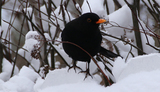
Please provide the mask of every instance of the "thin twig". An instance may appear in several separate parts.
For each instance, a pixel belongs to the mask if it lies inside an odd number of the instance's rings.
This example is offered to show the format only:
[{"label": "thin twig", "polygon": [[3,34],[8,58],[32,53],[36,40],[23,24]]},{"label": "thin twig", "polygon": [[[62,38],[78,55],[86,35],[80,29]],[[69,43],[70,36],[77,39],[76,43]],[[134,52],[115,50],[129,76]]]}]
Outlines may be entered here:
[{"label": "thin twig", "polygon": [[119,40],[124,42],[130,45],[139,50],[144,54],[147,54],[141,50],[141,49],[134,45],[129,42],[126,41],[122,39],[115,36],[113,36],[109,34],[107,34],[101,31],[101,33],[104,33],[102,35],[108,36]]},{"label": "thin twig", "polygon": [[88,0],[86,1],[87,3],[90,11],[92,14],[92,11],[89,3]]},{"label": "thin twig", "polygon": [[[16,53],[14,63],[12,70],[11,77],[13,76],[14,71],[16,64],[18,51],[19,48],[17,46]],[[24,22],[25,20],[25,16],[23,19],[23,23],[22,24],[20,33],[19,38],[18,45],[19,47],[21,40],[21,38],[22,34],[21,36],[23,29]]]}]

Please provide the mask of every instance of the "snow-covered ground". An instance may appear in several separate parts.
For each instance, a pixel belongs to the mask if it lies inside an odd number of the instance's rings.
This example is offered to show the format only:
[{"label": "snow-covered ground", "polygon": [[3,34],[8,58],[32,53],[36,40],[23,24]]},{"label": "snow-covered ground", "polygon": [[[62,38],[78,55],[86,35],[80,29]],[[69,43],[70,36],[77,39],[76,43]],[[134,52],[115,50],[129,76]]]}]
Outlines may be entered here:
[{"label": "snow-covered ground", "polygon": [[128,63],[126,63],[122,62],[125,60],[119,58],[115,61],[113,69],[113,74],[115,75],[117,82],[107,87],[101,86],[99,83],[99,77],[93,76],[93,80],[91,77],[87,77],[84,81],[85,74],[81,73],[76,73],[72,68],[68,73],[68,68],[58,69],[53,70],[48,73],[45,79],[43,79],[35,72],[31,69],[27,67],[24,66],[17,75],[14,76],[7,81],[0,80],[0,92],[160,92],[160,61],[159,63],[160,58],[160,54],[156,53],[153,54],[145,55],[144,56],[140,56],[130,59]]}]

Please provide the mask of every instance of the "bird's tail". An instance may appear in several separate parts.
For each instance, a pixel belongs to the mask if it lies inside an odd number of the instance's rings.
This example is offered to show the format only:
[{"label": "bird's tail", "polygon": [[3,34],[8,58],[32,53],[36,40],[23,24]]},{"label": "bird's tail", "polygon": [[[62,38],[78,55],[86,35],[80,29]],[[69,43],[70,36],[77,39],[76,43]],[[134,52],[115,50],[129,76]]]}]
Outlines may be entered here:
[{"label": "bird's tail", "polygon": [[99,53],[108,58],[115,58],[119,56],[121,57],[121,56],[110,51],[102,47],[101,46]]}]

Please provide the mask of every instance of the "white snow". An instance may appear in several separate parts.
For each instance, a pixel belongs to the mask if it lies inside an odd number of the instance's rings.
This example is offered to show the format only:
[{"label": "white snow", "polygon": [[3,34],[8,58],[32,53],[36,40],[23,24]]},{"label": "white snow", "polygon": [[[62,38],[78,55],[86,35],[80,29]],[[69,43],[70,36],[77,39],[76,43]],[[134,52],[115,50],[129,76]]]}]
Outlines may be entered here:
[{"label": "white snow", "polygon": [[[132,17],[131,11],[127,5],[124,5],[123,7],[112,13],[108,15],[109,19],[109,20],[112,25],[108,24],[109,25],[105,26],[107,30],[108,33],[113,35],[116,36],[120,36],[124,34],[124,29],[124,28],[128,28],[131,29],[132,26],[133,28]],[[125,29],[127,31],[131,31],[126,29]],[[120,26],[122,27],[118,27],[116,26]],[[111,26],[114,25],[113,27]],[[120,28],[123,27],[125,27],[123,28]]]},{"label": "white snow", "polygon": [[[3,79],[1,80],[6,81],[10,78],[13,66],[9,61],[4,58],[3,60],[2,67],[3,65],[2,70],[3,71],[0,75],[0,79]],[[19,71],[17,67],[15,67],[14,74],[18,74],[18,70]]]},{"label": "white snow", "polygon": [[25,39],[27,40],[28,39],[32,39],[39,40],[40,38],[40,37],[37,31],[30,31],[26,34]]},{"label": "white snow", "polygon": [[18,75],[18,76],[22,76],[27,78],[34,82],[35,82],[38,77],[40,77],[34,70],[27,68],[29,67],[23,66]]},{"label": "white snow", "polygon": [[[47,73],[47,75],[44,82],[41,87],[41,89],[42,89],[52,86],[57,86],[65,84],[74,84],[78,82],[83,82],[84,78],[84,74],[81,73],[77,74],[79,73],[75,73],[74,69],[70,69],[68,72],[68,68],[64,69],[58,69],[55,71],[50,71],[48,75]],[[87,81],[94,81],[90,78],[92,77],[87,77],[89,78],[85,79],[85,83]],[[49,80],[53,78],[55,80]],[[74,77],[71,77],[72,76]]]},{"label": "white snow", "polygon": [[156,70],[160,70],[160,66],[159,68],[160,64],[159,59],[160,59],[160,55],[159,53],[155,53],[153,54],[140,56],[133,58],[129,60],[128,61],[125,66],[122,72],[117,80],[117,81],[121,80],[131,74],[133,74],[145,71],[145,72],[148,71],[148,72],[151,71]]},{"label": "white snow", "polygon": [[160,77],[159,79],[160,75],[160,70],[152,70],[154,71],[146,72],[141,72],[134,74],[130,75],[127,77],[116,83],[111,86],[106,88],[106,92],[159,92],[160,90]]},{"label": "white snow", "polygon": [[6,82],[1,82],[4,84],[1,84],[1,86],[0,91],[5,92],[34,92],[33,88],[35,80],[36,79],[39,77],[38,74],[31,69],[28,69],[30,68],[24,66],[21,70],[18,75],[16,75],[11,78]]},{"label": "white snow", "polygon": [[45,79],[42,79],[37,73],[25,66],[20,70],[19,74],[14,76],[7,81],[5,83],[1,78],[0,83],[0,92],[54,92],[52,91],[59,92],[86,92],[90,91],[95,92],[142,92],[159,92],[160,90],[160,62],[159,63],[160,58],[160,54],[158,53],[155,53],[151,54],[142,56],[138,56],[134,58],[130,59],[126,64],[121,58],[117,58],[113,68],[113,74],[116,76],[117,82],[107,87],[102,86],[96,81],[101,79],[97,76],[93,76],[93,80],[91,77],[87,77],[84,81],[85,74],[83,73],[75,73],[74,69],[70,69],[68,72],[68,68],[58,69],[52,70],[54,71],[49,71]]},{"label": "white snow", "polygon": [[115,60],[114,64],[114,68],[113,66],[112,72],[114,76],[116,81],[117,81],[117,80],[124,69],[126,65],[125,62],[126,61],[119,57]]}]

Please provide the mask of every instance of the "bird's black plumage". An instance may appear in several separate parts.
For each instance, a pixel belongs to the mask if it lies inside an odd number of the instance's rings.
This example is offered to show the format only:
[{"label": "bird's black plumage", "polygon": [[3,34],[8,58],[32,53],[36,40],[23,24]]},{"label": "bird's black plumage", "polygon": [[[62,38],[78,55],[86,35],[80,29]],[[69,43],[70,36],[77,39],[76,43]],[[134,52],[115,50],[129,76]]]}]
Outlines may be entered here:
[{"label": "bird's black plumage", "polygon": [[[85,50],[92,56],[96,55],[98,53],[102,53],[102,55],[113,58],[118,56],[118,55],[113,53],[113,52],[106,50],[102,47],[101,46],[102,36],[99,29],[99,24],[105,22],[104,20],[102,21],[100,21],[100,19],[98,15],[94,13],[86,13],[84,14],[78,18],[75,19],[66,24],[66,25],[62,33],[61,38],[62,36],[62,41],[66,41],[71,42],[75,44],[76,44],[81,47]],[[67,43],[63,43],[63,48],[66,53],[75,61],[83,61],[88,62],[88,66],[89,65],[91,57],[83,51],[83,50],[72,44]]]}]

